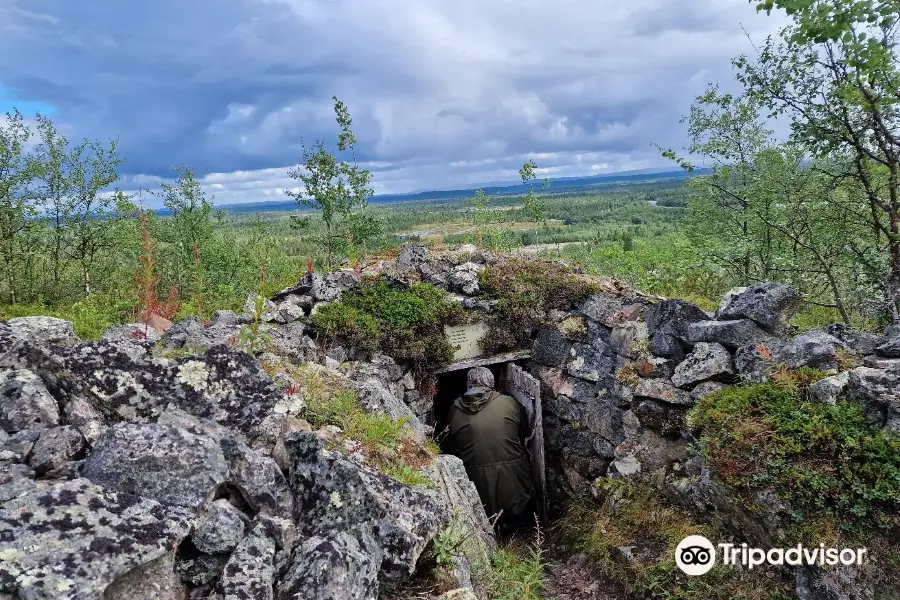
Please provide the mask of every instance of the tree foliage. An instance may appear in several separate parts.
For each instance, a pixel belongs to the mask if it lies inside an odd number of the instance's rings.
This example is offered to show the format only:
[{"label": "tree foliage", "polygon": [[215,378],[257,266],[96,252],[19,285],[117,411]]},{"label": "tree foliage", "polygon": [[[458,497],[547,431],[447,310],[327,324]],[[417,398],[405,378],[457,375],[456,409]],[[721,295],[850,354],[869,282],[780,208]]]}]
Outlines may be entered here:
[{"label": "tree foliage", "polygon": [[365,253],[367,242],[380,233],[381,225],[368,210],[368,200],[373,194],[370,171],[359,166],[356,159],[356,137],[352,130],[352,120],[346,105],[335,96],[333,98],[336,121],[340,129],[337,142],[337,152],[350,154],[351,160],[342,160],[330,151],[322,140],[318,140],[310,147],[304,146],[300,165],[289,172],[290,177],[302,183],[302,189],[284,191],[301,205],[318,210],[325,228],[321,241],[326,249],[328,266],[333,266],[336,253],[346,250],[353,261],[357,260],[361,253]]}]

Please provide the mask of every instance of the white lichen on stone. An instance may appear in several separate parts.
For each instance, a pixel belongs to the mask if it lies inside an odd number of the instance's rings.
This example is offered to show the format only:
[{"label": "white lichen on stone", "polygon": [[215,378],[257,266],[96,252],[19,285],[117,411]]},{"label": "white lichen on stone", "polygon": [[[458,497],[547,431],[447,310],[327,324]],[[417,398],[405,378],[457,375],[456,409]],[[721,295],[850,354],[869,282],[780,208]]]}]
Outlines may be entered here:
[{"label": "white lichen on stone", "polygon": [[183,384],[193,389],[198,392],[202,392],[206,390],[208,386],[209,372],[207,365],[201,361],[193,360],[189,360],[178,367],[178,380]]},{"label": "white lichen on stone", "polygon": [[336,508],[340,508],[344,505],[340,495],[336,490],[330,494],[330,504]]},{"label": "white lichen on stone", "polygon": [[234,391],[232,385],[226,380],[221,380],[215,382],[209,386],[206,396],[215,403],[217,403],[226,398]]}]

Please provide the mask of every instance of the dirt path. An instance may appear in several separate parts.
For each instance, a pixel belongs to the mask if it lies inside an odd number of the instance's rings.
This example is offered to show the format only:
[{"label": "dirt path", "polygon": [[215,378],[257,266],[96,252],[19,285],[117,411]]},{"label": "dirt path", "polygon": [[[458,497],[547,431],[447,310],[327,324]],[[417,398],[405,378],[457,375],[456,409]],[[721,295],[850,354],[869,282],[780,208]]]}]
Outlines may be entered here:
[{"label": "dirt path", "polygon": [[547,550],[547,585],[542,595],[545,600],[624,600],[623,596],[592,567],[588,558],[581,554],[571,554],[572,551],[551,542]]}]

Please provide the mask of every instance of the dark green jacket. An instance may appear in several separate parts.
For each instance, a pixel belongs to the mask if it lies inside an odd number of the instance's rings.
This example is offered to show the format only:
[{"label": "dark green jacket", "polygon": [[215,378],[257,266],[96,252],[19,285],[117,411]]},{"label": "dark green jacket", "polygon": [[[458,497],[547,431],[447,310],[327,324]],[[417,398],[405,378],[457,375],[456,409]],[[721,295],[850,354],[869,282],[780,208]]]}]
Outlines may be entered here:
[{"label": "dark green jacket", "polygon": [[527,429],[527,419],[525,411],[514,398],[492,390],[476,392],[469,390],[465,395],[455,400],[450,410],[449,451],[463,460],[470,479],[474,482],[489,517],[503,510],[504,516],[518,516],[527,510],[532,491],[529,462],[523,444]]}]

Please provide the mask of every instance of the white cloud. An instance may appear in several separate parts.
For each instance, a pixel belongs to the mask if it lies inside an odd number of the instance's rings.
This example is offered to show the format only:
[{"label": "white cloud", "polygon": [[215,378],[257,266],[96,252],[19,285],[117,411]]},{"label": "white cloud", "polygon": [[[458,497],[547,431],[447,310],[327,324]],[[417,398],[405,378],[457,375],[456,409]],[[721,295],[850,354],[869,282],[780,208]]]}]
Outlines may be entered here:
[{"label": "white cloud", "polygon": [[0,11],[0,80],[27,100],[51,103],[58,108],[59,119],[79,136],[120,137],[131,185],[146,185],[172,173],[170,166],[184,163],[196,169],[219,203],[270,199],[292,183],[285,168],[298,160],[302,142],[324,137],[331,143],[336,132],[330,98],[335,93],[349,105],[359,140],[358,155],[374,171],[377,191],[398,192],[516,178],[516,168],[530,156],[558,176],[666,165],[652,144],[682,146],[685,130],[677,121],[708,82],[721,81],[733,89],[730,58],[753,49],[741,27],[757,42],[783,25],[782,17],[757,14],[748,0],[629,0],[517,0],[223,0],[211,5],[160,0],[150,5],[103,0],[74,4],[65,0],[8,0],[10,7]]}]

